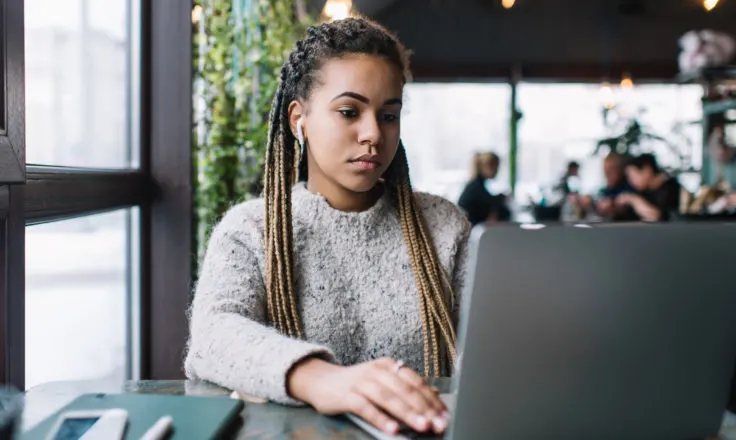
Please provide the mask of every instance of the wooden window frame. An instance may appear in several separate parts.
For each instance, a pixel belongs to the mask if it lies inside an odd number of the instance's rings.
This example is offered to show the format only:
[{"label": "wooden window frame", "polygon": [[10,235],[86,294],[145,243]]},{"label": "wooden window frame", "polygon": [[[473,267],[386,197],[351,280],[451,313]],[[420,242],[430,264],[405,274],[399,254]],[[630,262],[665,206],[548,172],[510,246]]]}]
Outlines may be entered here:
[{"label": "wooden window frame", "polygon": [[8,20],[9,15],[13,17],[19,16],[23,18],[23,0],[0,0],[0,90],[0,104],[3,108],[0,112],[0,180],[3,184],[22,183],[24,179],[24,110],[24,87],[17,87],[18,83],[23,86],[24,70],[23,21]]},{"label": "wooden window frame", "polygon": [[[132,207],[139,207],[139,287],[138,327],[138,365],[134,367],[141,379],[177,379],[183,377],[182,362],[188,331],[186,312],[190,301],[193,246],[193,170],[191,144],[192,124],[191,3],[174,0],[140,0],[140,31],[139,138],[131,145],[140,145],[140,168],[127,170],[105,170],[24,165],[24,116],[23,87],[18,92],[16,85],[23,81],[23,27],[23,0],[0,0],[0,44],[6,44],[0,51],[0,67],[7,66],[8,82],[0,72],[0,88],[12,81],[14,88],[4,88],[0,96],[8,124],[0,123],[0,308],[0,383],[9,383],[23,390],[25,381],[25,271],[25,226]],[[15,17],[6,24],[2,22],[8,16]]]}]

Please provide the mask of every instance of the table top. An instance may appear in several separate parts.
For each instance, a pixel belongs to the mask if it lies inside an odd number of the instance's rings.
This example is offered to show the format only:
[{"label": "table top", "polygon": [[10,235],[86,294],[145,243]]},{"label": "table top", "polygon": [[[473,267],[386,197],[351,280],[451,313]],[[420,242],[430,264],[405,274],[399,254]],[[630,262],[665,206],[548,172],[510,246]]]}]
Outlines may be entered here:
[{"label": "table top", "polygon": [[[374,439],[343,416],[330,417],[321,415],[307,407],[289,407],[271,403],[254,403],[246,401],[241,417],[245,422],[238,434],[237,439],[257,439],[261,440],[291,438],[316,439],[369,440]],[[129,381],[123,384],[113,384],[109,382],[87,381],[54,382],[37,386],[27,391],[22,422],[22,431],[30,429],[80,395],[90,393],[129,393],[209,396],[230,395],[230,391],[207,382],[186,380],[172,380],[168,381]],[[449,390],[450,382],[449,378],[438,378],[430,382],[442,392]]]},{"label": "table top", "polygon": [[[35,387],[27,391],[22,424],[22,430],[28,430],[82,394],[93,393],[128,393],[212,396],[231,394],[228,390],[209,383],[198,381],[173,380],[171,381],[130,381],[123,384],[114,384],[109,382],[83,381],[53,382]],[[238,435],[237,439],[255,439],[310,438],[352,440],[369,440],[373,438],[341,416],[335,417],[322,416],[308,407],[293,408],[270,403],[256,403],[246,402],[242,415],[245,422]],[[736,415],[727,412],[720,437],[724,440],[736,440]],[[449,390],[451,380],[441,377],[430,382],[442,392]]]}]

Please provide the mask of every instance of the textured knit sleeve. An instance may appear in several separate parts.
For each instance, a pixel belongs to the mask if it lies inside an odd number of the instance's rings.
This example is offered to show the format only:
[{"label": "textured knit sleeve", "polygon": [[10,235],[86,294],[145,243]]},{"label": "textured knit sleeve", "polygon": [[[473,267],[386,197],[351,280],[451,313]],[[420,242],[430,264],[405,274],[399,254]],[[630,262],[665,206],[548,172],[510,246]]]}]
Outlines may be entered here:
[{"label": "textured knit sleeve", "polygon": [[315,355],[334,362],[334,356],[328,348],[284,336],[266,324],[266,293],[263,279],[255,252],[263,252],[254,226],[249,232],[248,218],[243,219],[243,209],[236,207],[230,211],[216,228],[210,238],[190,312],[190,337],[184,370],[189,378],[206,380],[236,391],[290,405],[301,404],[289,396],[286,389],[286,375],[293,365],[306,357]]}]

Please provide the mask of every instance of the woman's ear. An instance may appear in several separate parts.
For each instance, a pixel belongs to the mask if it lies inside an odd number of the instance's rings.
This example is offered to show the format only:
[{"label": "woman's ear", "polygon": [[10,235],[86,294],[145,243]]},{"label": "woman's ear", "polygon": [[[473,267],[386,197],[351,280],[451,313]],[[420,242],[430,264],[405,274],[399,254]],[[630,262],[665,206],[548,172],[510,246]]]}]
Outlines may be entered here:
[{"label": "woman's ear", "polygon": [[290,103],[288,107],[288,111],[289,123],[291,132],[295,138],[298,138],[297,131],[297,125],[300,119],[302,119],[302,132],[305,133],[305,121],[303,120],[304,112],[304,107],[299,101],[295,100]]}]

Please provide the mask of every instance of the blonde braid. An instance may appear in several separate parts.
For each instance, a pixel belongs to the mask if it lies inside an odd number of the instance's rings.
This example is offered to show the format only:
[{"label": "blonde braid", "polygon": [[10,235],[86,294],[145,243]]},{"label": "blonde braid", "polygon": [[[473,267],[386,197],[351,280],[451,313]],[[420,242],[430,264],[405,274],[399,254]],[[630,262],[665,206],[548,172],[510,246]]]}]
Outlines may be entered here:
[{"label": "blonde braid", "polygon": [[[432,310],[435,314],[439,312],[442,317],[436,315],[437,322],[445,320],[452,323],[452,319],[446,303],[444,292],[449,292],[450,298],[450,307],[454,301],[454,293],[444,270],[439,265],[431,238],[426,231],[423,218],[416,209],[416,221],[419,228],[421,240],[424,244],[425,250],[425,255],[429,260],[427,266],[430,270],[429,280],[432,284],[433,288],[433,297],[437,307]],[[441,330],[445,338],[449,340],[456,341],[456,334],[454,326],[451,324],[448,326],[441,326]],[[448,350],[451,362],[455,362],[456,353],[454,344],[447,348]]]},{"label": "blonde braid", "polygon": [[284,297],[289,287],[286,283],[287,279],[288,250],[284,249],[284,225],[287,213],[285,212],[283,184],[283,146],[277,156],[277,168],[279,176],[277,180],[275,191],[276,193],[276,199],[278,202],[276,220],[274,224],[277,250],[276,254],[277,260],[279,302],[282,312],[285,317],[285,333],[289,335],[294,335],[294,328],[290,318],[289,320],[288,299]]},{"label": "blonde braid", "polygon": [[275,217],[273,210],[274,202],[274,197],[269,197],[274,186],[275,173],[269,171],[275,168],[274,164],[275,145],[278,141],[276,138],[276,133],[278,129],[278,124],[272,122],[278,119],[278,114],[280,109],[282,98],[282,92],[280,87],[276,94],[273,101],[270,118],[268,146],[266,152],[264,182],[265,216],[264,221],[265,225],[264,242],[266,257],[266,279],[267,309],[269,322],[276,323],[278,327],[283,325],[283,316],[278,301],[277,289],[274,289],[275,278],[277,278],[276,269],[278,265],[273,263],[276,246],[273,221]]},{"label": "blonde braid", "polygon": [[[429,334],[427,315],[428,316],[424,292],[424,286],[422,283],[422,277],[415,276],[415,281],[419,294],[419,305],[424,336],[424,368],[425,376],[429,376],[430,368],[430,344],[433,339],[426,336]],[[407,196],[407,191],[398,190],[398,195],[399,214],[403,237],[411,237],[415,235],[414,231],[410,229],[414,224],[405,217],[411,212],[410,204],[411,202],[411,195]],[[406,242],[412,267],[415,268],[414,262],[418,257],[419,250],[417,245],[412,239]]]},{"label": "blonde braid", "polygon": [[290,318],[287,322],[288,334],[301,338],[302,334],[299,322],[295,296],[293,290],[293,246],[292,242],[293,232],[291,213],[291,178],[293,166],[293,162],[287,165],[285,155],[285,148],[281,148],[280,163],[279,169],[282,176],[280,180],[281,207],[281,248],[284,252],[283,258],[284,286],[283,284],[282,298],[285,309],[288,305],[289,310],[284,310]]},{"label": "blonde braid", "polygon": [[410,183],[408,165],[404,148],[401,144],[388,173],[388,180],[395,190],[401,226],[414,274],[419,296],[420,311],[425,339],[425,376],[442,375],[441,366],[445,362],[440,351],[440,343],[437,327],[447,347],[447,363],[454,364],[456,356],[455,348],[456,336],[445,295],[446,290],[451,298],[455,297],[443,268],[439,264],[434,246],[424,224],[424,220],[417,206]]},{"label": "blonde braid", "polygon": [[[291,184],[294,173],[294,140],[289,138],[290,132],[286,130],[282,121],[285,103],[283,86],[280,85],[275,96],[271,115],[264,181],[264,197],[266,201],[264,240],[266,247],[266,275],[267,307],[269,320],[280,332],[293,337],[302,338],[302,330],[293,287],[293,230],[291,216]],[[282,71],[282,80],[286,74]]]}]

